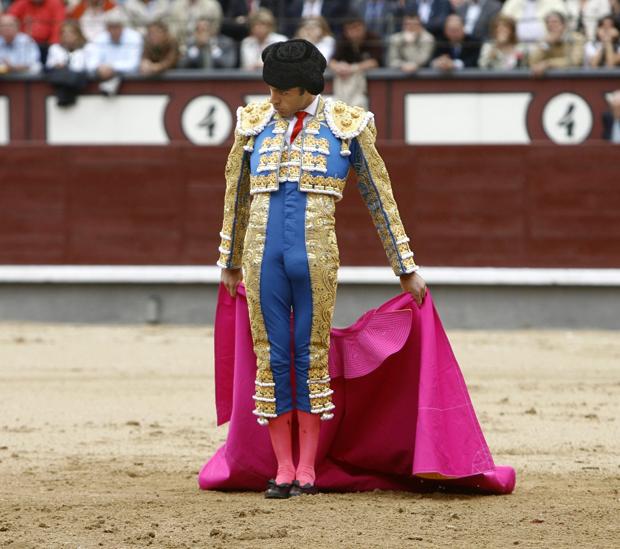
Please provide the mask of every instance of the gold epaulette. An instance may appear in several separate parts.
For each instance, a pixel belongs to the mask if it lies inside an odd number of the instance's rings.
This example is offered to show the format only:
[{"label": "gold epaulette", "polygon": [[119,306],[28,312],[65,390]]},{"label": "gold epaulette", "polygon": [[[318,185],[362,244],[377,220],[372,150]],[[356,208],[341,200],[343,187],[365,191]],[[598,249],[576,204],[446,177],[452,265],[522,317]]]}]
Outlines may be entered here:
[{"label": "gold epaulette", "polygon": [[360,107],[350,106],[341,101],[336,101],[330,99],[326,100],[324,109],[326,122],[335,136],[341,139],[351,139],[359,135],[373,118],[373,113],[365,110]]},{"label": "gold epaulette", "polygon": [[250,103],[244,107],[237,108],[237,122],[236,131],[242,135],[247,136],[256,136],[263,130],[271,119],[274,113],[273,105],[267,101]]}]

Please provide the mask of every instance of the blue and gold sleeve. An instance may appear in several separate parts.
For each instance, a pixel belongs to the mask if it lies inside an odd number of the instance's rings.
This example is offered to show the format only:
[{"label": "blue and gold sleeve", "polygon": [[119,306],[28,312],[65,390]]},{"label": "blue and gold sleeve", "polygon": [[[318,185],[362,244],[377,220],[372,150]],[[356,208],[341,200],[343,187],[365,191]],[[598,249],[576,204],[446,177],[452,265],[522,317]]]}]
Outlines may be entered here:
[{"label": "blue and gold sleeve", "polygon": [[419,268],[414,261],[414,255],[409,246],[409,239],[405,231],[392,190],[391,183],[385,164],[375,146],[376,130],[375,124],[371,120],[366,126],[351,142],[350,148],[351,152],[350,161],[358,176],[358,188],[369,211],[393,271],[397,275],[415,272]]},{"label": "blue and gold sleeve", "polygon": [[224,210],[222,228],[220,234],[219,258],[217,265],[223,268],[240,268],[242,264],[243,245],[249,219],[250,201],[250,178],[249,153],[244,147],[248,141],[247,137],[235,131],[235,139],[227,160],[225,171],[226,188],[224,202]]}]

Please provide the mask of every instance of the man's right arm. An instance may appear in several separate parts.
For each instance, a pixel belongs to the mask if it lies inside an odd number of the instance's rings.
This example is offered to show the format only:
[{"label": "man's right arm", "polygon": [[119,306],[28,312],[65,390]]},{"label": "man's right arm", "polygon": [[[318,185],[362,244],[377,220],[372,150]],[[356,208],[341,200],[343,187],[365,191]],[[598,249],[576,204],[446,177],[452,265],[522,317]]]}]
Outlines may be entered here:
[{"label": "man's right arm", "polygon": [[221,239],[219,249],[220,255],[217,264],[224,269],[240,269],[243,251],[243,243],[249,218],[250,197],[249,188],[250,179],[248,154],[244,147],[248,141],[247,137],[235,130],[235,140],[228,157],[225,170],[226,188],[224,202],[224,210],[222,228],[220,234]]}]

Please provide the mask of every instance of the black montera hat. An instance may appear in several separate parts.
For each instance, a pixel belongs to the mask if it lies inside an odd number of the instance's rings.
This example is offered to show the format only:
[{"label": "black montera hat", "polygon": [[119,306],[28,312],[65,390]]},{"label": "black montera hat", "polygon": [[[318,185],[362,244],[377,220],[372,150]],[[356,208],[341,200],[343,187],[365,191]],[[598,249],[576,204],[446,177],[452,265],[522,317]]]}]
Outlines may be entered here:
[{"label": "black montera hat", "polygon": [[274,43],[263,50],[262,54],[263,66],[263,80],[269,85],[278,89],[284,90],[296,87],[302,87],[315,96],[324,90],[324,78],[323,74],[327,65],[326,59],[312,43],[303,39],[293,39],[287,41]]}]

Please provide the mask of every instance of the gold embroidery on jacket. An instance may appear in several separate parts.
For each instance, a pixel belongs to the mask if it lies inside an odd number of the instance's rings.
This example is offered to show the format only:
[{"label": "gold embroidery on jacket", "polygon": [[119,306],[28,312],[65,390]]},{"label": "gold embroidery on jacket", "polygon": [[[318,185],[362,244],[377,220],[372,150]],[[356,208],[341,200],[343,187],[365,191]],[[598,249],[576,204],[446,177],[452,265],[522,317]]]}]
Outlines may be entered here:
[{"label": "gold embroidery on jacket", "polygon": [[280,162],[280,151],[275,151],[273,152],[260,155],[259,163],[257,168],[257,172],[272,171],[277,170]]},{"label": "gold embroidery on jacket", "polygon": [[305,136],[303,143],[303,150],[310,152],[318,152],[322,154],[328,155],[330,153],[329,146],[329,139],[322,137],[316,137],[311,134]]},{"label": "gold embroidery on jacket", "polygon": [[281,135],[277,135],[272,137],[266,137],[263,141],[259,150],[259,153],[263,154],[264,153],[276,151],[281,151],[283,143],[283,139]]},{"label": "gold embroidery on jacket", "polygon": [[407,238],[393,194],[390,179],[384,163],[375,146],[376,128],[371,122],[356,138],[359,146],[353,162],[354,167],[358,175],[358,187],[368,208],[393,270],[398,275],[413,271],[416,267],[412,253],[407,242]]},{"label": "gold embroidery on jacket", "polygon": [[278,190],[278,183],[277,174],[274,170],[273,172],[263,175],[250,175],[250,187],[251,185],[250,193],[253,194],[261,192],[269,192]]},{"label": "gold embroidery on jacket", "polygon": [[217,264],[225,268],[238,268],[242,265],[243,243],[249,215],[250,199],[250,169],[244,149],[248,138],[235,132],[235,139],[227,160],[225,171],[226,188],[224,200],[224,213],[221,233],[220,254]]},{"label": "gold embroidery on jacket", "polygon": [[319,175],[315,175],[305,172],[301,174],[299,189],[305,192],[314,192],[324,194],[330,194],[336,197],[337,201],[341,199],[346,183],[346,179],[340,179],[335,177]]}]

